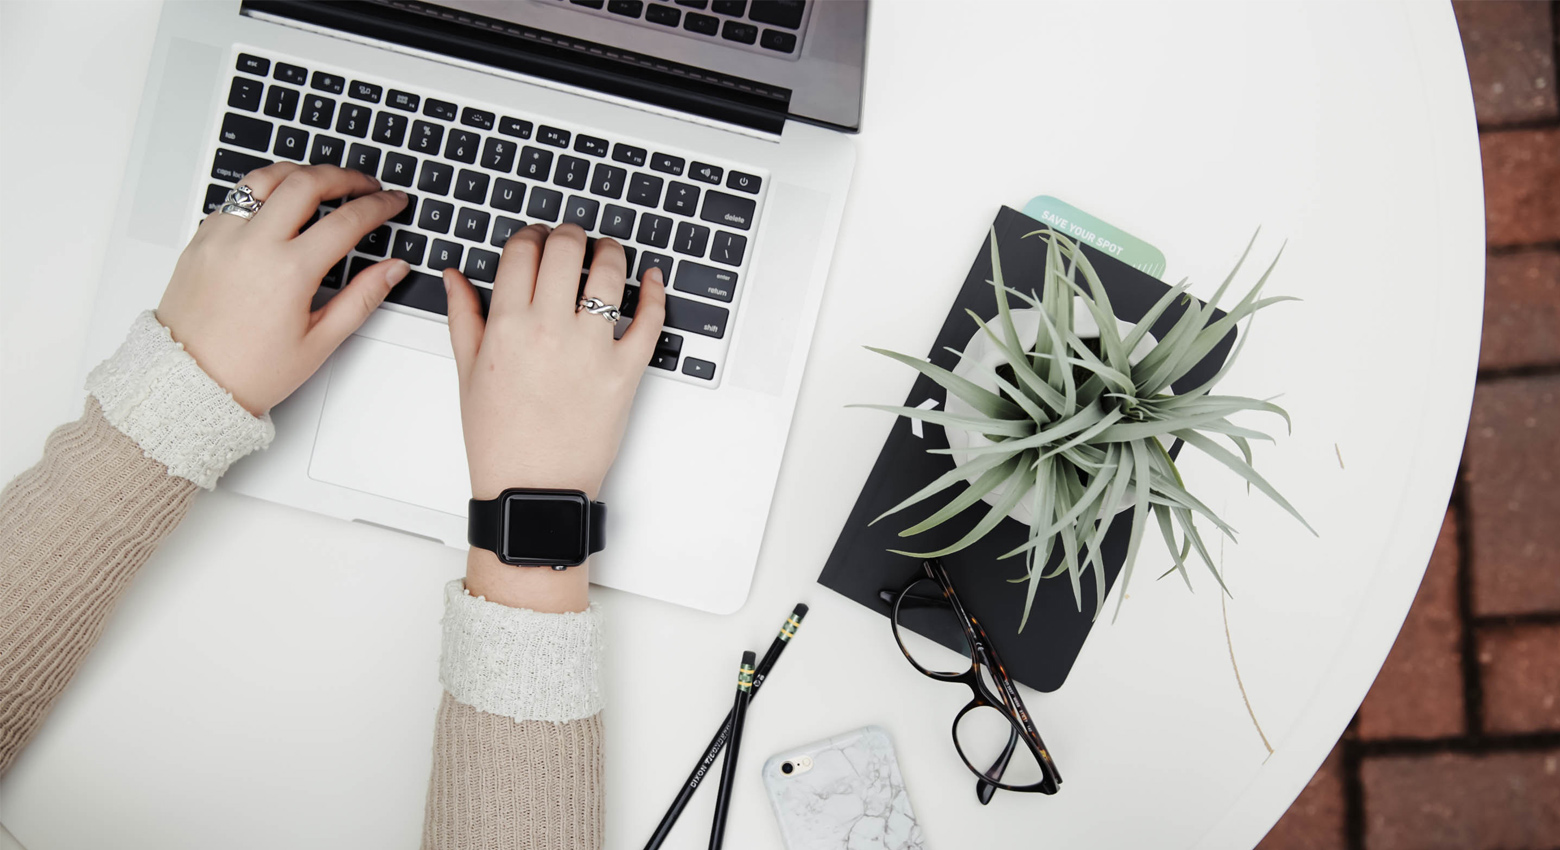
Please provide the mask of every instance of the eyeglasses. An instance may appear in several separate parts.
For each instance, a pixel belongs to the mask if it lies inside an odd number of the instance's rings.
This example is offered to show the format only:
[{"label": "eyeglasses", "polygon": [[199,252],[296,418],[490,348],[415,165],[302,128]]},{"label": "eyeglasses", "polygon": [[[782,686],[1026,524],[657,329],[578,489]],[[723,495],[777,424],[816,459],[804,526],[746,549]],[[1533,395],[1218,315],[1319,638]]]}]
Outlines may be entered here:
[{"label": "eyeglasses", "polygon": [[[891,620],[895,639],[907,660],[923,675],[939,681],[968,684],[974,697],[954,718],[952,733],[956,750],[968,769],[977,776],[976,792],[981,804],[988,804],[996,789],[1056,794],[1062,779],[1015,686],[980,623],[968,613],[955,591],[942,562],[934,559],[923,562],[925,574],[898,592],[883,590],[879,597],[892,605]],[[962,654],[968,668],[918,635],[942,635]]]}]

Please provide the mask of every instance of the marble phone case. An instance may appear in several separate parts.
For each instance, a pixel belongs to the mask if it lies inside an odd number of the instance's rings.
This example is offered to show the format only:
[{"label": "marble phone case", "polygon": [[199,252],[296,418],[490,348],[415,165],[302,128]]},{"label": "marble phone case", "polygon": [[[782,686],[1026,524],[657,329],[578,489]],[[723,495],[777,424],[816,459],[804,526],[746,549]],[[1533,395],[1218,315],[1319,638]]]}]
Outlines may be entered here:
[{"label": "marble phone case", "polygon": [[[889,735],[879,726],[870,726],[778,754],[764,763],[763,776],[787,850],[854,850],[877,847],[886,850],[925,850],[921,829],[912,811]],[[812,769],[787,775],[781,772],[781,764],[804,757],[812,758]]]}]

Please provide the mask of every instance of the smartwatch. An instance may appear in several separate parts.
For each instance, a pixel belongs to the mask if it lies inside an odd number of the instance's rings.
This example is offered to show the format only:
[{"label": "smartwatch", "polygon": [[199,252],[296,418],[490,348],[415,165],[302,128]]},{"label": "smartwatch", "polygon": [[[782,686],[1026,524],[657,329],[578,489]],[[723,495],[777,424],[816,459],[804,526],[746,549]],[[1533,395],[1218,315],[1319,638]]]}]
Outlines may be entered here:
[{"label": "smartwatch", "polygon": [[561,570],[584,563],[590,555],[603,550],[606,504],[590,501],[582,491],[515,488],[504,491],[498,498],[490,500],[470,500],[468,506],[468,543],[472,546],[492,551],[502,563],[518,566],[546,566]]}]

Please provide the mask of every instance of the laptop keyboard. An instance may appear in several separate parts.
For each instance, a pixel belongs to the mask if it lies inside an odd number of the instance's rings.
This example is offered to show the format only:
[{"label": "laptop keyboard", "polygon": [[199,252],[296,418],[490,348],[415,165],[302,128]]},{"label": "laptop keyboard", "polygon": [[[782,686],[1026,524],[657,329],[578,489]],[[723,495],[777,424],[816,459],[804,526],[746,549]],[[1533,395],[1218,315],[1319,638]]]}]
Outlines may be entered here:
[{"label": "laptop keyboard", "polygon": [[[650,267],[660,267],[668,286],[665,326],[649,371],[700,386],[718,386],[730,340],[730,328],[742,298],[767,179],[761,170],[512,109],[464,101],[414,86],[326,68],[270,53],[237,50],[204,197],[204,213],[211,213],[248,171],[279,161],[338,165],[378,177],[386,188],[401,188],[411,197],[405,210],[369,235],[321,283],[336,289],[362,269],[390,256],[408,261],[413,271],[391,292],[385,308],[441,315],[447,310],[440,271],[451,266],[463,270],[488,305],[501,248],[512,233],[533,222],[578,224],[593,239],[606,235],[623,243],[631,279],[620,308],[630,318],[638,302],[638,281]],[[340,204],[326,203],[318,214],[325,215]]]},{"label": "laptop keyboard", "polygon": [[805,28],[810,4],[804,0],[674,0],[670,3],[639,0],[565,0],[574,9],[621,21],[631,21],[652,29],[674,32],[681,35],[769,56],[794,60],[800,56],[799,42]]}]

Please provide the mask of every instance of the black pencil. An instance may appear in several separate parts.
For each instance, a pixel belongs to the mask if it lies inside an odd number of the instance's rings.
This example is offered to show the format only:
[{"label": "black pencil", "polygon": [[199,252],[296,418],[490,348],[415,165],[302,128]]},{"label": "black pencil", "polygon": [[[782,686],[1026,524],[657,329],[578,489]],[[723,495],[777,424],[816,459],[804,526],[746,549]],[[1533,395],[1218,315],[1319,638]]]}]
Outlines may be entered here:
[{"label": "black pencil", "polygon": [[[685,807],[719,757],[732,731],[733,716],[729,711],[721,725],[651,837],[644,850],[657,850],[664,842]],[[797,604],[756,668],[751,695],[755,696],[783,651],[797,631],[808,610],[807,604]]]},{"label": "black pencil", "polygon": [[721,850],[731,794],[733,788],[746,711],[752,694],[756,655],[751,651],[745,651],[742,656],[735,699],[731,713],[732,719],[731,730],[723,764],[709,842],[709,850]]}]

